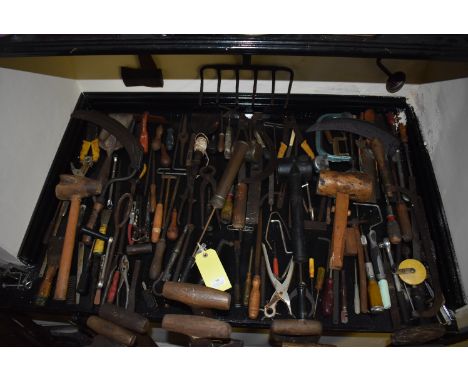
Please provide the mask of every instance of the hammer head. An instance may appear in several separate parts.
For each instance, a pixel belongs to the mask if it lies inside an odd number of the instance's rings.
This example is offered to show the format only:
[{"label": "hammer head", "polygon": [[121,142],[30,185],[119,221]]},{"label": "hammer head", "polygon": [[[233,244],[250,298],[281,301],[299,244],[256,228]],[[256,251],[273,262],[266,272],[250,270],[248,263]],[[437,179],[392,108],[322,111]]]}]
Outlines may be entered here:
[{"label": "hammer head", "polygon": [[349,195],[349,199],[361,202],[366,202],[372,197],[373,191],[373,184],[369,175],[365,173],[355,172],[351,172],[321,171],[317,185],[317,194],[322,196],[335,197],[337,193],[343,193]]},{"label": "hammer head", "polygon": [[100,194],[102,190],[102,185],[99,181],[81,176],[64,174],[60,176],[60,183],[56,187],[55,191],[56,193],[56,197],[61,200],[70,200],[77,197],[81,199],[82,198]]},{"label": "hammer head", "polygon": [[297,169],[303,178],[311,178],[313,171],[313,164],[306,156],[302,156],[297,158],[284,158],[279,160],[277,165],[278,175],[283,177],[287,177],[295,167]]}]

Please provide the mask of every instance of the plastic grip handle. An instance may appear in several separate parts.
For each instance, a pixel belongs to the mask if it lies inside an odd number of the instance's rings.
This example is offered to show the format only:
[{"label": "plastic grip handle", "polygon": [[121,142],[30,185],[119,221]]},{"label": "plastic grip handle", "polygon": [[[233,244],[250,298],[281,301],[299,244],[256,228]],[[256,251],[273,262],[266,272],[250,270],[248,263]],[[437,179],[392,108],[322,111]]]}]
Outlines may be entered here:
[{"label": "plastic grip handle", "polygon": [[384,309],[390,309],[391,307],[391,303],[389,291],[388,283],[386,279],[382,279],[378,281],[378,284],[381,296]]},{"label": "plastic grip handle", "polygon": [[375,312],[382,311],[384,309],[383,306],[382,300],[379,288],[375,279],[370,279],[372,280],[368,280],[368,294],[370,306],[370,311]]}]

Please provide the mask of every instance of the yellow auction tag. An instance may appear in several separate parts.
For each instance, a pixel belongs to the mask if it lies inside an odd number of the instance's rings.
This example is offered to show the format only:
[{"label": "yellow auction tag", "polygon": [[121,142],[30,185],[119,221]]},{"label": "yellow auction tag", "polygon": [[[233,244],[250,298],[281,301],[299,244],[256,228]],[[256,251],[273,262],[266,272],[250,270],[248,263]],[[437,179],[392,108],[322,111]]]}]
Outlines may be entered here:
[{"label": "yellow auction tag", "polygon": [[228,290],[232,287],[230,281],[218,256],[218,255],[214,249],[209,249],[205,250],[201,250],[195,257],[195,261],[203,279],[206,286],[219,290],[224,291]]}]

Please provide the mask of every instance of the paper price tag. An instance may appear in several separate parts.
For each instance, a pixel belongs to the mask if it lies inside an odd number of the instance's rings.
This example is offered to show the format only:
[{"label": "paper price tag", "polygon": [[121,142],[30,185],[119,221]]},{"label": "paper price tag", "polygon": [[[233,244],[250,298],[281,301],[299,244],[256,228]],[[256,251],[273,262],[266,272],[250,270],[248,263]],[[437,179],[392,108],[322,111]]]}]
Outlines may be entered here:
[{"label": "paper price tag", "polygon": [[218,290],[225,291],[232,287],[230,281],[218,256],[218,255],[214,249],[206,249],[208,250],[203,250],[196,254],[195,259],[196,264],[201,274],[205,284],[207,286]]}]

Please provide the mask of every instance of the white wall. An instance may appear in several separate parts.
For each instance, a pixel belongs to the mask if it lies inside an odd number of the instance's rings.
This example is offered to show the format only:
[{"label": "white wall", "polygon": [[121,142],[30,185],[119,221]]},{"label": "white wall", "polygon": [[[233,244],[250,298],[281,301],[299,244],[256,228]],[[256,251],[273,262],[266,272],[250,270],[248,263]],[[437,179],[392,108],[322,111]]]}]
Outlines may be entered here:
[{"label": "white wall", "polygon": [[465,293],[468,291],[468,205],[466,196],[468,195],[468,160],[467,156],[468,148],[468,78],[453,80],[421,85],[412,101],[416,112],[433,165],[456,253],[461,277]]},{"label": "white wall", "polygon": [[78,85],[76,81],[0,68],[0,208],[0,249],[0,257],[7,261],[12,259],[5,251],[14,256],[17,254],[42,187],[61,139],[79,95]]}]

